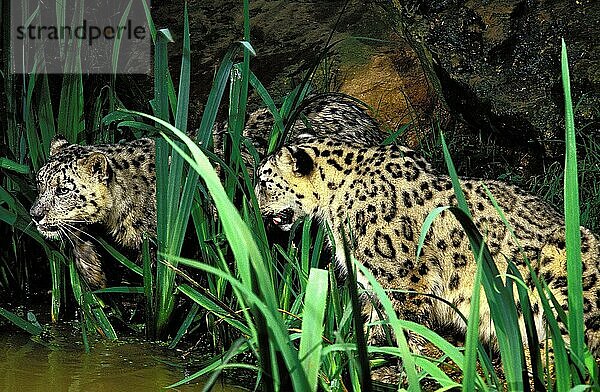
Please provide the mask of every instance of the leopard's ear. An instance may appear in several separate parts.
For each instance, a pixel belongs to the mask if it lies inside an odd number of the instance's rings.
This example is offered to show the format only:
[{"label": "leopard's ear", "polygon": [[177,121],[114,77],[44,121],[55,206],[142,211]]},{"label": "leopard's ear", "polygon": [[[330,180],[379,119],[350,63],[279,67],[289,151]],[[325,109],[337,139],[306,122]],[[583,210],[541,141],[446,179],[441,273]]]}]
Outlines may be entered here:
[{"label": "leopard's ear", "polygon": [[292,146],[287,149],[289,149],[292,162],[293,171],[295,175],[299,177],[309,175],[313,170],[315,165],[313,157],[305,150],[301,148]]},{"label": "leopard's ear", "polygon": [[112,169],[110,165],[107,157],[103,153],[96,151],[87,156],[82,159],[82,166],[86,173],[90,176],[98,178],[102,182],[108,183],[112,173]]},{"label": "leopard's ear", "polygon": [[55,135],[57,136],[54,136],[50,143],[50,156],[54,156],[55,155],[62,150],[62,149],[70,144],[66,138],[64,136],[60,135]]}]

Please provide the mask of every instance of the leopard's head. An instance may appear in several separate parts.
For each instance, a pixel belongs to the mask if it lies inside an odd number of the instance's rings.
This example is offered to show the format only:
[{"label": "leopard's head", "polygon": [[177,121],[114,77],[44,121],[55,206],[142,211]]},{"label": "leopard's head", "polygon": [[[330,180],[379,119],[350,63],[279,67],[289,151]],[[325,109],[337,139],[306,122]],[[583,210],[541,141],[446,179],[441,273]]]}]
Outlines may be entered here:
[{"label": "leopard's head", "polygon": [[31,217],[40,233],[47,238],[56,239],[62,236],[81,237],[79,227],[100,222],[106,219],[108,211],[113,207],[109,187],[112,176],[112,171],[108,158],[100,151],[95,151],[91,148],[72,144],[62,137],[56,137],[51,143],[49,160],[39,171],[36,176],[38,196],[30,210]]},{"label": "leopard's head", "polygon": [[317,182],[315,178],[317,174],[314,149],[299,146],[291,146],[282,148],[277,152],[266,159],[259,167],[257,172],[259,177],[255,190],[262,216],[270,223],[285,231],[289,231],[296,220],[307,215],[317,214],[318,208],[318,192],[315,186]]}]

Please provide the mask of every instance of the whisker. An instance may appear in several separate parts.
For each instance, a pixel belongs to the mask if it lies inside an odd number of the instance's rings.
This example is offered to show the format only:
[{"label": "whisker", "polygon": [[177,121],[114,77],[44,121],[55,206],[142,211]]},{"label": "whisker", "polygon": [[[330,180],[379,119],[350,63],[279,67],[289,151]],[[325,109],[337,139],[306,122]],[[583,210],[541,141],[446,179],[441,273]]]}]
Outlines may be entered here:
[{"label": "whisker", "polygon": [[33,221],[30,221],[26,226],[20,233],[17,238],[17,242],[18,241],[20,242],[23,236],[28,229],[33,225]]},{"label": "whisker", "polygon": [[60,244],[61,248],[61,249],[65,249],[65,243],[63,238],[63,234],[60,230],[60,228],[58,234],[60,240],[61,246]]},{"label": "whisker", "polygon": [[[62,222],[65,226],[70,228],[70,232],[72,232],[74,236],[76,234],[72,231],[74,230],[86,236],[97,243],[97,244],[102,245],[97,239],[90,234],[83,230],[75,226],[69,224],[65,222]],[[81,238],[77,237],[79,240],[83,242],[83,241]]]},{"label": "whisker", "polygon": [[74,223],[81,223],[88,224],[92,223],[92,222],[85,220],[84,220],[67,219],[63,220],[60,222]]},{"label": "whisker", "polygon": [[63,226],[62,229],[67,232],[75,238],[81,242],[84,242],[76,233],[69,228],[65,226]]},{"label": "whisker", "polygon": [[75,247],[74,243],[70,237],[67,233],[65,229],[65,228],[60,225],[57,225],[57,226],[59,233],[59,237],[64,248],[65,244],[63,238],[63,236],[70,242],[72,247],[74,248]]},{"label": "whisker", "polygon": [[80,228],[70,224],[66,222],[62,222],[65,226],[77,231],[93,239],[95,238],[92,236],[84,230]]}]

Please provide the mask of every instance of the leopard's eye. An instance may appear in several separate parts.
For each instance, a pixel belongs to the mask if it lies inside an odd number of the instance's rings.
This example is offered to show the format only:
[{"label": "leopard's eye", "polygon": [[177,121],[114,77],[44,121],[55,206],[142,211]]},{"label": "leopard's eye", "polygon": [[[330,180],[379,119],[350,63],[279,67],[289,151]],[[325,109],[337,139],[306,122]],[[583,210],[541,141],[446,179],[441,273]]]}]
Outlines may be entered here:
[{"label": "leopard's eye", "polygon": [[65,187],[58,187],[56,190],[56,195],[60,196],[65,195],[70,192],[70,189],[69,189]]}]

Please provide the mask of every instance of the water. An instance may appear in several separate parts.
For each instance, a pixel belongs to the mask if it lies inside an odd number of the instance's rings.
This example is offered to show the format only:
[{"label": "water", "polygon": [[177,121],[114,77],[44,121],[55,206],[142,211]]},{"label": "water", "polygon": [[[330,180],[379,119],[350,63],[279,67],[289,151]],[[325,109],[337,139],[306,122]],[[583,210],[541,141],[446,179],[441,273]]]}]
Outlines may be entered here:
[{"label": "water", "polygon": [[[47,346],[34,342],[24,333],[15,331],[0,333],[0,391],[48,392],[61,391],[75,392],[116,391],[130,392],[143,391],[161,391],[166,386],[176,382],[201,368],[197,363],[186,368],[189,362],[178,357],[174,351],[150,343],[131,340],[115,342],[100,340],[94,343],[90,353],[85,353],[80,343],[81,337],[77,332],[51,331],[52,343]],[[219,384],[211,391],[234,392],[245,390],[236,387]],[[184,391],[201,390],[201,379],[198,383],[181,386],[173,390]]]}]

